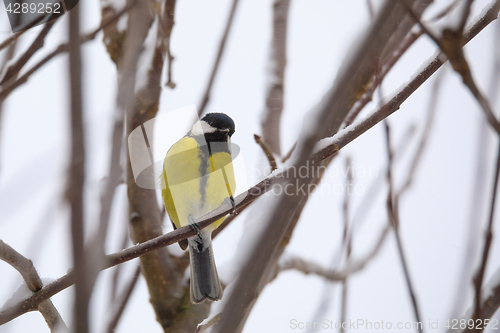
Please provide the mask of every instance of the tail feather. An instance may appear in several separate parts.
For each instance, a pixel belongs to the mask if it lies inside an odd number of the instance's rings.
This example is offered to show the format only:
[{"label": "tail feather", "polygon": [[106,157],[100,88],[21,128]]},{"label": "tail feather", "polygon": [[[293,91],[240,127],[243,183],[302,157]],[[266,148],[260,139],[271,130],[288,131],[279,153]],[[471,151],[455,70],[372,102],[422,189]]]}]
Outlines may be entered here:
[{"label": "tail feather", "polygon": [[217,272],[214,259],[212,247],[210,239],[199,242],[199,237],[197,241],[189,239],[189,247],[191,274],[190,289],[191,301],[194,303],[201,303],[207,298],[216,301],[222,298],[223,291]]}]

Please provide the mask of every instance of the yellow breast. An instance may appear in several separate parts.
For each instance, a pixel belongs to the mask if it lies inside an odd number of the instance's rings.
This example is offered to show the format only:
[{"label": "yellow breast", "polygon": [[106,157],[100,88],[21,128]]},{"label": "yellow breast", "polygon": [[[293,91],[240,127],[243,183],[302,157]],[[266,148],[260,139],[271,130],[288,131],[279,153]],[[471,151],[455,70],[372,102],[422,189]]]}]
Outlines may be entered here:
[{"label": "yellow breast", "polygon": [[[171,147],[166,156],[163,165],[163,172],[161,177],[162,189],[162,195],[167,212],[176,227],[184,226],[193,220],[208,213],[221,205],[226,198],[233,195],[236,188],[231,156],[228,152],[218,152],[210,156],[207,146],[199,146],[197,141],[191,137],[184,137]],[[216,229],[222,222],[223,218],[211,224],[211,228]]]}]

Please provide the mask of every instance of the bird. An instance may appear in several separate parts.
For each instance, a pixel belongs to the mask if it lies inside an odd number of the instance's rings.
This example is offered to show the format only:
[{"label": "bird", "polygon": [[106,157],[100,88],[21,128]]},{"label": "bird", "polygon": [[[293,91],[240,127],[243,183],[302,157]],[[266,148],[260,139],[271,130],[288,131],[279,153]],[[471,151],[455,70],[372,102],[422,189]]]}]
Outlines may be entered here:
[{"label": "bird", "polygon": [[[171,147],[164,158],[161,178],[162,196],[166,209],[174,229],[191,224],[198,218],[217,208],[227,199],[235,208],[233,196],[236,186],[231,154],[231,137],[235,131],[235,123],[229,116],[223,113],[209,113],[193,125],[191,130]],[[193,304],[199,304],[208,299],[215,301],[222,299],[223,290],[217,272],[213,253],[211,235],[213,230],[221,225],[224,216],[207,227],[198,231],[197,235],[179,242],[179,246],[184,250],[189,247],[190,265],[190,299]]]}]

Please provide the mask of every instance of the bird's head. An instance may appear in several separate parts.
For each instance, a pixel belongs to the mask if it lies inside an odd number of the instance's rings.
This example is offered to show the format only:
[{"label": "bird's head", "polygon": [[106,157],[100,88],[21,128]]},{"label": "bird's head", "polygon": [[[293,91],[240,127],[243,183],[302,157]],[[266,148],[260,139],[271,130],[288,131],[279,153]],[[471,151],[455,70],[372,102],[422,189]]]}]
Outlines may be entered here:
[{"label": "bird's head", "polygon": [[204,135],[207,139],[207,141],[227,141],[234,134],[235,130],[235,124],[233,120],[227,115],[223,113],[208,113],[198,122],[193,125],[191,132],[193,136]]}]

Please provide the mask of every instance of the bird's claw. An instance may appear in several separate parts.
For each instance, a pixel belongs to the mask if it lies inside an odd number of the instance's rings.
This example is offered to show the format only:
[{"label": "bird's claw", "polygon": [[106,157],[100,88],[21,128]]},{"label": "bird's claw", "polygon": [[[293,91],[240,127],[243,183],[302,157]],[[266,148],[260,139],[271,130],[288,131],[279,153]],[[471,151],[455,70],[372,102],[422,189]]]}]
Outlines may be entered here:
[{"label": "bird's claw", "polygon": [[197,233],[198,237],[201,237],[201,231],[198,225],[192,217],[193,216],[189,216],[188,219],[189,224],[193,231],[195,231]]},{"label": "bird's claw", "polygon": [[231,195],[229,199],[232,206],[231,216],[232,215],[237,215],[235,202],[233,196],[232,197]]}]

